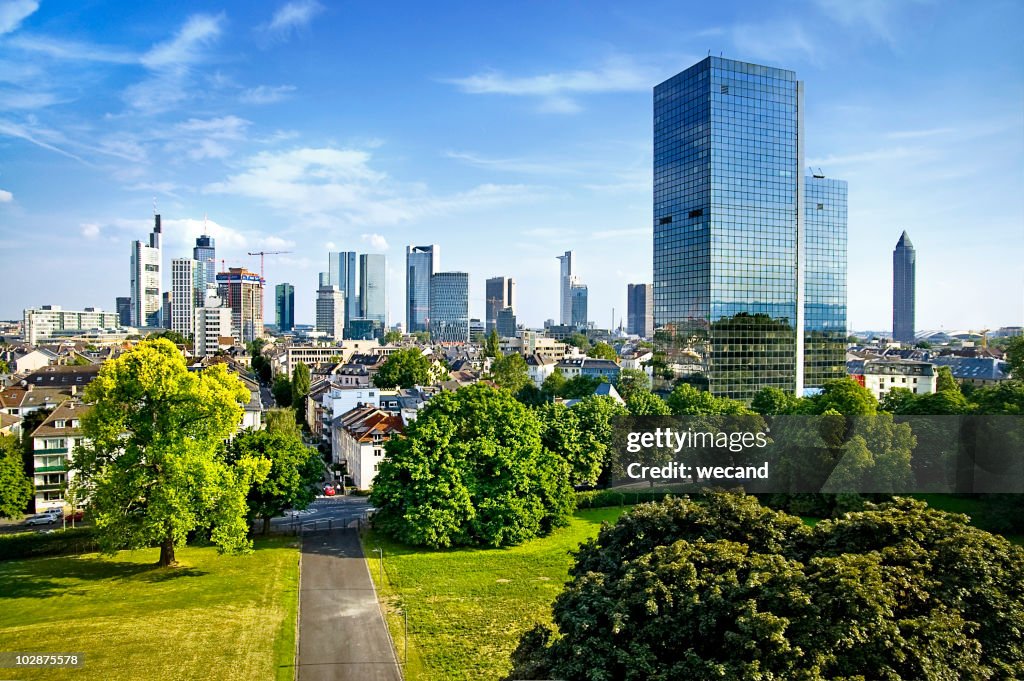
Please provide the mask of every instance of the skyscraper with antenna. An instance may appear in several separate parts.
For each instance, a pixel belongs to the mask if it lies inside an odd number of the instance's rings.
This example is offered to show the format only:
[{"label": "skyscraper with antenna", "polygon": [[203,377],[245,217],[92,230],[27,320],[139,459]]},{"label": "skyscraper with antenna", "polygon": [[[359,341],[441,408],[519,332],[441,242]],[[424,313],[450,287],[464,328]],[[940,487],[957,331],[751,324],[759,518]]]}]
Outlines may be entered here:
[{"label": "skyscraper with antenna", "polygon": [[162,326],[161,241],[162,231],[160,214],[156,213],[156,205],[154,199],[154,227],[148,238],[148,242],[137,240],[131,243],[130,276],[131,326],[156,328]]}]

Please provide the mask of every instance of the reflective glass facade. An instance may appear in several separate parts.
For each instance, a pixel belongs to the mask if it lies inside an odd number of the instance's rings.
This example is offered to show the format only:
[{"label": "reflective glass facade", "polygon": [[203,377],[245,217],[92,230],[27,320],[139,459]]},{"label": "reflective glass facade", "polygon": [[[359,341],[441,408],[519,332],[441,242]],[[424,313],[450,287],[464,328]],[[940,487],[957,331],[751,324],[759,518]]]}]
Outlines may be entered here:
[{"label": "reflective glass facade", "polygon": [[470,338],[468,303],[469,299],[468,272],[435,272],[430,278],[429,311],[429,321],[431,340],[435,342],[448,343],[468,343]]},{"label": "reflective glass facade", "polygon": [[419,246],[410,246],[406,250],[406,324],[408,333],[428,331],[428,320],[430,309],[430,301],[431,279],[432,274],[440,269],[439,245]]},{"label": "reflective glass facade", "polygon": [[[800,269],[804,215],[802,85],[791,71],[710,56],[654,88],[654,323],[675,350],[693,351],[701,358],[701,382],[717,395],[748,400],[762,387],[771,386],[798,393],[804,388],[804,273]],[[843,217],[843,314],[845,319],[845,221]]]},{"label": "reflective glass facade", "polygon": [[360,311],[357,318],[379,321],[382,326],[386,325],[386,257],[381,254],[361,254],[359,258],[360,270],[359,276],[361,285],[360,290]]},{"label": "reflective glass facade", "polygon": [[289,283],[282,283],[275,286],[275,322],[280,332],[288,332],[294,330],[294,287]]},{"label": "reflective glass facade", "polygon": [[847,182],[840,180],[815,177],[805,177],[804,264],[804,389],[821,388],[824,381],[846,376],[845,361],[847,330]]}]

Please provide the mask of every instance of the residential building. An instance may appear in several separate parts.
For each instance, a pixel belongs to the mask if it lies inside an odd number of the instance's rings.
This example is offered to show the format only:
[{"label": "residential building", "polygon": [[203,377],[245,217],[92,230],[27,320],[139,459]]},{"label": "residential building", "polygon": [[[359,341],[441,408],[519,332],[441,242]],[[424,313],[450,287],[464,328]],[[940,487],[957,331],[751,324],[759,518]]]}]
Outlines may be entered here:
[{"label": "residential building", "polygon": [[537,353],[524,356],[527,366],[528,376],[537,388],[541,387],[546,379],[554,372],[556,364],[556,360],[550,358]]},{"label": "residential building", "polygon": [[131,327],[131,314],[132,306],[130,297],[117,297],[116,300],[115,309],[119,319],[119,327]]},{"label": "residential building", "polygon": [[496,328],[499,312],[509,307],[514,315],[515,309],[515,291],[516,287],[515,280],[509,277],[498,276],[486,279],[485,290],[486,298],[485,333],[489,334],[491,330]]},{"label": "residential building", "polygon": [[24,340],[31,345],[35,345],[62,332],[72,331],[81,332],[97,329],[108,329],[117,328],[120,324],[119,314],[112,312],[105,312],[99,308],[88,307],[80,311],[63,310],[60,306],[45,305],[38,308],[30,308],[23,310],[23,318],[22,327]]},{"label": "residential building", "polygon": [[431,340],[438,343],[468,343],[470,339],[469,312],[468,306],[469,296],[469,275],[465,272],[435,272],[430,279],[429,302],[429,316]]},{"label": "residential building", "polygon": [[572,325],[572,286],[579,283],[574,268],[574,253],[571,251],[565,251],[563,255],[556,257],[560,262],[560,306],[559,323],[563,325]]},{"label": "residential building", "polygon": [[66,400],[59,405],[32,434],[33,452],[33,468],[32,473],[35,490],[35,507],[37,512],[64,507],[66,490],[72,476],[71,461],[77,447],[81,445],[84,439],[81,432],[81,418],[89,410],[76,400]]},{"label": "residential building", "polygon": [[863,361],[860,365],[860,374],[856,362],[849,363],[848,369],[852,378],[869,390],[876,399],[880,400],[894,388],[905,388],[916,394],[928,394],[936,392],[936,376],[933,363],[907,360],[876,359]]},{"label": "residential building", "polygon": [[218,295],[232,311],[232,333],[239,342],[246,343],[264,335],[263,308],[263,299],[264,281],[261,276],[244,268],[229,268],[229,271],[217,274]]},{"label": "residential building", "polygon": [[279,332],[286,333],[292,331],[295,325],[294,318],[294,287],[289,283],[282,283],[275,286],[275,322],[278,328]]},{"label": "residential building", "polygon": [[653,293],[651,284],[627,284],[627,333],[646,338],[652,338],[654,333],[653,320]]},{"label": "residential building", "polygon": [[387,278],[386,257],[382,254],[360,254],[359,259],[359,277],[360,281],[359,296],[359,313],[354,317],[379,322],[382,328],[387,326],[387,293],[386,284]]},{"label": "residential building", "polygon": [[381,463],[385,457],[385,443],[395,437],[401,437],[404,431],[402,416],[371,406],[356,408],[336,418],[332,423],[332,455],[337,463],[344,464],[355,488],[365,490],[370,488]]},{"label": "residential building", "polygon": [[338,288],[343,294],[345,301],[342,323],[344,327],[350,319],[360,317],[360,278],[358,253],[354,252],[330,252],[328,274],[330,278],[329,284]]},{"label": "residential building", "polygon": [[512,337],[516,335],[517,331],[517,323],[516,316],[512,307],[506,307],[497,312],[496,326],[495,328],[499,337]]},{"label": "residential building", "polygon": [[197,357],[207,357],[215,355],[222,348],[232,346],[234,338],[232,332],[232,311],[229,307],[215,306],[205,306],[194,309],[193,351]]},{"label": "residential building", "polygon": [[199,263],[199,276],[201,280],[200,290],[204,291],[203,296],[205,298],[205,289],[209,287],[216,288],[216,276],[217,272],[216,263],[216,259],[215,238],[205,234],[197,238],[193,250],[193,259]]},{"label": "residential building", "polygon": [[556,368],[568,379],[580,376],[599,378],[603,377],[613,383],[618,379],[621,369],[617,363],[611,360],[599,359],[587,357],[567,357],[557,363]]},{"label": "residential building", "polygon": [[[803,87],[793,71],[710,56],[654,88],[654,322],[698,352],[701,368],[712,394],[749,401],[762,387],[773,386],[801,396],[804,392],[805,265],[802,261],[806,233],[805,216],[807,203],[804,174]],[[815,255],[817,276],[845,270],[846,253],[835,242],[820,238]],[[811,234],[845,223],[845,206],[838,205],[839,183],[823,183],[817,194],[831,192],[835,202]],[[839,288],[831,281],[821,291],[821,300],[833,300]],[[834,373],[834,367],[820,367],[821,354],[814,364],[823,373]],[[830,266],[829,259],[842,260],[842,266]],[[811,304],[821,304],[815,291]]]},{"label": "residential building", "polygon": [[953,377],[960,385],[970,385],[980,387],[990,387],[1010,379],[1010,366],[1008,362],[994,357],[973,357],[949,356],[932,357],[928,360],[938,367],[945,366],[949,367]]},{"label": "residential building", "polygon": [[912,243],[906,231],[904,230],[893,252],[893,340],[908,343],[913,343],[915,339],[915,307],[916,253]]},{"label": "residential building", "polygon": [[570,288],[571,311],[570,325],[583,330],[589,326],[588,313],[588,289],[586,285],[574,283]]},{"label": "residential building", "polygon": [[131,244],[130,274],[131,310],[130,326],[141,327],[157,328],[162,326],[162,304],[161,239],[162,231],[160,214],[154,214],[154,227],[148,238],[148,242],[137,240]]},{"label": "residential building", "polygon": [[440,247],[435,244],[427,246],[407,246],[406,251],[406,332],[410,334],[429,330],[431,276],[440,270]]},{"label": "residential building", "polygon": [[336,341],[342,340],[344,336],[345,318],[345,294],[335,285],[323,286],[318,290],[318,296],[316,302],[316,329]]},{"label": "residential building", "polygon": [[821,389],[826,381],[841,378],[845,375],[847,336],[847,185],[845,181],[827,178],[818,173],[805,178],[803,270],[803,308],[804,366],[803,385],[805,391]]},{"label": "residential building", "polygon": [[205,303],[205,283],[206,279],[204,265],[198,260],[183,258],[174,258],[171,263],[172,282],[170,320],[170,326],[171,330],[179,333],[186,338],[194,336],[195,316],[196,309]]},{"label": "residential building", "polygon": [[503,354],[517,353],[526,356],[536,354],[556,362],[564,358],[567,354],[568,346],[564,343],[551,337],[543,336],[534,331],[523,331],[516,337],[500,337],[500,349]]}]

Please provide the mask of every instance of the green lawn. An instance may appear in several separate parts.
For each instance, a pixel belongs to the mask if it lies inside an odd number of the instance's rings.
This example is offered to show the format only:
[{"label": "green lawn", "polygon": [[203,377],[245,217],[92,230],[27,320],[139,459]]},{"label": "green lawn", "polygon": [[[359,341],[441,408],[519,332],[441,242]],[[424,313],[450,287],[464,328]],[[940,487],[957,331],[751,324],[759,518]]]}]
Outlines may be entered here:
[{"label": "green lawn", "polygon": [[[388,622],[400,661],[404,652],[404,628],[401,609],[409,608],[409,661],[407,681],[429,680],[496,679],[509,671],[509,656],[522,633],[538,622],[550,623],[550,604],[562,589],[572,562],[569,551],[576,549],[581,542],[596,535],[602,521],[614,522],[625,509],[606,508],[578,511],[569,526],[556,531],[552,535],[509,549],[461,549],[433,551],[407,548],[371,531],[362,539],[370,570],[387,613]],[[380,586],[380,565],[373,548],[384,548],[385,585]]]},{"label": "green lawn", "polygon": [[85,668],[58,670],[46,669],[0,670],[0,678],[37,679],[155,680],[202,679],[293,679],[299,554],[296,542],[283,539],[257,540],[255,553],[243,556],[220,556],[214,548],[186,548],[178,551],[179,568],[157,569],[158,548],[123,552],[112,558],[89,555],[2,562],[0,566],[0,646],[5,651],[85,654]]}]

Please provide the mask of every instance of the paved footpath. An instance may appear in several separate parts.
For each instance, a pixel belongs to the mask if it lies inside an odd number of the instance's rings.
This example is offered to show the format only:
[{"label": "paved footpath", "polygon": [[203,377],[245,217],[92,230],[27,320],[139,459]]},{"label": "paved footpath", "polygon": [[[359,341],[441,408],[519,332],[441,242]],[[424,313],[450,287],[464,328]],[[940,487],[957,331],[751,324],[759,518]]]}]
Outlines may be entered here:
[{"label": "paved footpath", "polygon": [[349,529],[305,537],[303,541],[300,583],[300,605],[298,671],[298,681],[401,681],[402,677],[377,600],[356,531]]}]

